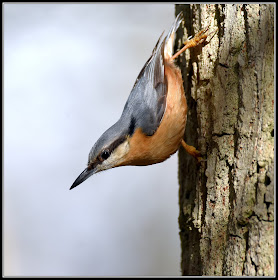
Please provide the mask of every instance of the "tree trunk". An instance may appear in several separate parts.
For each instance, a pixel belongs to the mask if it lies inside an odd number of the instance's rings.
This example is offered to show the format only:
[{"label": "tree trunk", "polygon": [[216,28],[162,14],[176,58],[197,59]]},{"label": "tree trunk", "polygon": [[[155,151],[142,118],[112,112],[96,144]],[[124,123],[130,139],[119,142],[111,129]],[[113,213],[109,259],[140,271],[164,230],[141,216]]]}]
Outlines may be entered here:
[{"label": "tree trunk", "polygon": [[180,214],[179,218],[182,253],[182,275],[230,275],[234,276],[249,275],[274,275],[274,4],[200,4],[176,5],[176,14],[183,10],[185,22],[177,32],[176,49],[180,48],[187,37],[195,34],[209,24],[212,29],[218,26],[218,31],[208,44],[190,49],[176,60],[182,71],[189,110],[187,124],[184,139],[188,144],[193,145],[203,153],[206,160],[199,164],[181,148],[179,152]]}]

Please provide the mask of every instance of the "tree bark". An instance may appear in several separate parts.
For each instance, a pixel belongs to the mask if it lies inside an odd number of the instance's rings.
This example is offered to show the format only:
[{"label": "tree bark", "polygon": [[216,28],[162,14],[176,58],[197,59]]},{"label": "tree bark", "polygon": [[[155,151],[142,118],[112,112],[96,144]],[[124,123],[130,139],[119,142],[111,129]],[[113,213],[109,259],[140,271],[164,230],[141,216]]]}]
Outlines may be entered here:
[{"label": "tree bark", "polygon": [[208,44],[188,50],[176,60],[182,71],[189,110],[187,124],[184,139],[188,144],[193,145],[205,155],[206,160],[199,164],[180,147],[179,154],[180,214],[179,219],[182,254],[181,267],[183,275],[230,275],[234,276],[249,275],[274,275],[274,4],[191,4],[189,5],[176,5],[176,15],[182,10],[185,20],[177,32],[176,49],[180,49],[187,37],[195,34],[208,25],[212,28],[218,27],[218,31]]}]

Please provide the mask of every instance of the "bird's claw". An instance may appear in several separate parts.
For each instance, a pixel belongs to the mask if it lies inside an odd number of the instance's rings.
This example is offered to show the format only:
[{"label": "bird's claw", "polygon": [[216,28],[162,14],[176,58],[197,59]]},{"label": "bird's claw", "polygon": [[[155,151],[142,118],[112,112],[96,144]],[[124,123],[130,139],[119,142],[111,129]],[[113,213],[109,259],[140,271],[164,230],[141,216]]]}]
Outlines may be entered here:
[{"label": "bird's claw", "polygon": [[210,24],[200,31],[192,38],[192,36],[189,37],[184,43],[184,45],[189,45],[188,48],[194,47],[205,42],[208,37],[212,34],[213,34],[212,38],[213,37],[218,29],[218,28],[213,30],[209,32]]},{"label": "bird's claw", "polygon": [[201,152],[198,150],[193,146],[189,145],[182,139],[181,143],[186,152],[195,158],[198,162],[198,163],[203,162],[207,161],[205,160],[207,159],[203,159]]},{"label": "bird's claw", "polygon": [[209,26],[207,26],[207,27],[200,31],[192,38],[192,36],[189,37],[184,43],[184,45],[188,45],[189,43],[190,47],[192,47],[196,46],[204,42],[206,39],[208,35],[207,32],[209,28]]}]

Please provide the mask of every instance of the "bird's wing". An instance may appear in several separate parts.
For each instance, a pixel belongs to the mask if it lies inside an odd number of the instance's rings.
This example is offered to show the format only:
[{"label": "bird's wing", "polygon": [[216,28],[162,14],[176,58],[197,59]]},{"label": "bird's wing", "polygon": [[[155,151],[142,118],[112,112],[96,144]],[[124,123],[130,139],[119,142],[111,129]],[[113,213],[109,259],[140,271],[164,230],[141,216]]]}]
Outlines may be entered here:
[{"label": "bird's wing", "polygon": [[155,47],[152,55],[141,71],[138,77],[127,101],[123,111],[122,118],[130,119],[133,122],[132,127],[133,132],[135,128],[140,127],[145,135],[153,135],[158,127],[160,123],[164,113],[166,105],[166,99],[167,89],[166,78],[164,72],[164,48],[165,38],[160,45]]},{"label": "bird's wing", "polygon": [[130,121],[129,128],[129,134],[132,134],[136,128],[140,127],[145,135],[153,135],[159,126],[164,114],[166,106],[167,90],[167,82],[164,69],[165,55],[167,59],[171,56],[174,34],[181,22],[182,13],[180,13],[176,18],[169,32],[165,38],[161,40],[163,32],[154,48],[151,56],[145,64],[138,76],[128,99],[125,105],[121,118]]}]

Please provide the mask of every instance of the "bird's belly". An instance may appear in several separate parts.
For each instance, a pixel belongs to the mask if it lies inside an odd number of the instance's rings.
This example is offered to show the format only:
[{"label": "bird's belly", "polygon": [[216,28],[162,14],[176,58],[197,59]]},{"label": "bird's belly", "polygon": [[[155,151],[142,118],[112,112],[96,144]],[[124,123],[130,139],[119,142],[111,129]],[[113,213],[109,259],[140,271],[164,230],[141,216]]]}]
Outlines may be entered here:
[{"label": "bird's belly", "polygon": [[176,152],[179,147],[184,134],[186,122],[187,107],[182,78],[180,70],[172,63],[165,63],[165,73],[168,81],[167,98],[167,102],[164,115],[160,124],[154,135],[150,136],[143,134],[140,128],[135,131],[133,136],[130,139],[130,151],[127,159],[126,160],[126,165],[147,165],[161,162],[170,157],[174,153]]}]

